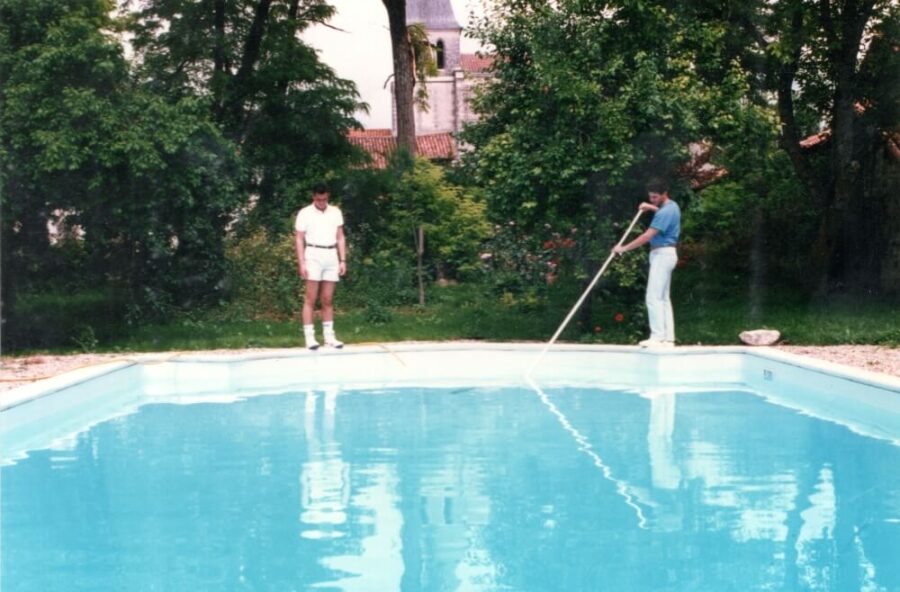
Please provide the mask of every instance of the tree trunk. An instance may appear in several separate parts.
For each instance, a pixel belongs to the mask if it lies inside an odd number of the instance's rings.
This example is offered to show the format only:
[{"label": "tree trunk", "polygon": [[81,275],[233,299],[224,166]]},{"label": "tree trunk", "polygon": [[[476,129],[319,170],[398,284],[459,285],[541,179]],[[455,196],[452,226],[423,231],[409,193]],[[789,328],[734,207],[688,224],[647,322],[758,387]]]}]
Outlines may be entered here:
[{"label": "tree trunk", "polygon": [[[896,229],[900,223],[900,163],[891,160],[897,158],[890,153],[891,146],[878,155],[875,164],[878,176],[884,180],[882,197],[884,205],[884,220],[886,229]],[[880,289],[885,293],[900,296],[900,232],[886,230],[884,255],[880,267]]]},{"label": "tree trunk", "polygon": [[863,31],[872,11],[872,0],[860,3],[852,1],[844,3],[839,21],[833,16],[830,23],[840,22],[840,28],[830,27],[826,29],[834,67],[835,86],[832,117],[831,160],[834,182],[833,205],[830,212],[834,219],[831,225],[833,247],[831,251],[832,264],[830,276],[849,287],[864,288],[869,281],[866,277],[870,271],[864,263],[868,259],[869,243],[864,236],[862,212],[866,209],[861,202],[864,198],[859,178],[860,163],[856,159],[858,144],[855,108],[854,104],[857,94],[857,59]]},{"label": "tree trunk", "polygon": [[226,14],[225,16],[226,4],[226,0],[215,0],[214,5],[214,28],[215,32],[213,53],[214,61],[214,76],[219,76],[227,73],[229,66],[227,59],[225,46]]},{"label": "tree trunk", "polygon": [[235,133],[239,141],[243,138],[244,106],[246,96],[247,82],[255,69],[260,57],[262,45],[269,17],[272,0],[260,0],[254,11],[254,17],[244,43],[240,66],[231,81],[231,86],[225,109],[226,116],[231,118],[234,125]]},{"label": "tree trunk", "polygon": [[412,46],[408,33],[406,19],[406,0],[382,0],[387,10],[390,30],[393,60],[394,82],[394,90],[397,124],[397,141],[400,148],[408,151],[411,156],[416,154],[414,106],[415,67]]},{"label": "tree trunk", "polygon": [[417,269],[419,292],[419,305],[425,307],[425,300],[424,270],[423,268],[424,242],[424,228],[420,224],[414,231],[415,244],[417,253]]},{"label": "tree trunk", "polygon": [[795,45],[790,62],[782,64],[777,74],[777,108],[781,124],[779,142],[782,148],[788,155],[796,174],[807,190],[822,214],[818,237],[812,248],[811,268],[808,280],[812,286],[824,289],[827,284],[831,255],[833,251],[833,224],[835,217],[832,211],[832,194],[829,190],[831,183],[827,180],[821,180],[814,170],[809,158],[800,145],[801,138],[795,115],[793,96],[795,77],[800,58],[801,46],[796,40],[800,35],[804,25],[802,13],[798,9],[794,14],[791,21],[790,37],[795,38]]}]

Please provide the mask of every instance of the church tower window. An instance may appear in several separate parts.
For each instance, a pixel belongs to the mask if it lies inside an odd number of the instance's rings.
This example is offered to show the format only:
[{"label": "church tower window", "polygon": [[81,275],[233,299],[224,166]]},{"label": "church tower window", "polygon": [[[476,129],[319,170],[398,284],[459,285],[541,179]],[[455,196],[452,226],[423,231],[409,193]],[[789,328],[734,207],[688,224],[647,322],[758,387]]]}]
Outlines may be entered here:
[{"label": "church tower window", "polygon": [[443,40],[438,40],[434,46],[435,54],[435,59],[438,70],[443,70],[445,67],[445,48]]}]

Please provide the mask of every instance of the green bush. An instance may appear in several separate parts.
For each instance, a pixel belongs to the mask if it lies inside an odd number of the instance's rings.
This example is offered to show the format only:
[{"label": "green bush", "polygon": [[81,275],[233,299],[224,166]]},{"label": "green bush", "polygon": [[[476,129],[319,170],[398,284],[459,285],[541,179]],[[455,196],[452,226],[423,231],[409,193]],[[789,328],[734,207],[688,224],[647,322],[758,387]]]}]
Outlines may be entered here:
[{"label": "green bush", "polygon": [[109,290],[79,290],[69,287],[46,287],[36,291],[19,293],[15,308],[4,321],[2,335],[2,346],[4,351],[67,347],[76,347],[82,351],[93,351],[123,331],[127,306],[121,295]]},{"label": "green bush", "polygon": [[228,281],[232,311],[246,318],[287,318],[300,307],[301,283],[299,279],[293,235],[288,233],[283,236],[272,236],[263,228],[258,228],[229,243],[226,249],[228,264]]},{"label": "green bush", "polygon": [[334,183],[336,200],[343,208],[348,246],[348,273],[336,295],[338,306],[365,308],[372,302],[385,306],[409,305],[418,301],[416,233],[420,226],[424,232],[423,267],[426,283],[441,278],[463,280],[478,277],[480,268],[479,257],[483,242],[490,233],[484,206],[474,192],[451,182],[442,168],[423,159],[411,159],[398,154],[386,170],[353,170]]}]

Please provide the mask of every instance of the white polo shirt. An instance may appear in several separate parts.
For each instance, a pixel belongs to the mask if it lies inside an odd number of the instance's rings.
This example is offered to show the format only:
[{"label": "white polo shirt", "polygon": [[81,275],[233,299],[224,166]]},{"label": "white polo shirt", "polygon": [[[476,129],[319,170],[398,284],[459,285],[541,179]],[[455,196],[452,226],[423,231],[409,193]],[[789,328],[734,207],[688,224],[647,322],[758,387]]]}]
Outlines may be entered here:
[{"label": "white polo shirt", "polygon": [[295,226],[296,231],[305,233],[305,243],[309,244],[328,247],[337,244],[337,229],[345,224],[340,209],[329,204],[324,211],[318,209],[313,203],[300,210],[296,217]]}]

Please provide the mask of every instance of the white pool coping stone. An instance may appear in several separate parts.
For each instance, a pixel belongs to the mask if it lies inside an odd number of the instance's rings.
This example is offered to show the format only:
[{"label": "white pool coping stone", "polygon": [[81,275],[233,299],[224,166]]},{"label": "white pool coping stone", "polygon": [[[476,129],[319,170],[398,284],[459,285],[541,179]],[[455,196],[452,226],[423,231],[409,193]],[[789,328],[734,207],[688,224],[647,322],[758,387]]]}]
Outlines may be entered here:
[{"label": "white pool coping stone", "polygon": [[[97,423],[132,411],[149,402],[193,403],[230,401],[254,395],[334,387],[350,390],[412,386],[431,387],[526,385],[525,374],[545,345],[538,343],[432,342],[401,342],[309,351],[294,349],[225,353],[140,354],[129,359],[89,366],[5,392],[0,400],[0,459],[6,462],[34,448],[47,448],[49,440],[64,439]],[[866,371],[763,347],[729,346],[723,347],[687,346],[670,349],[643,349],[632,346],[558,344],[532,369],[531,378],[542,387],[573,385],[636,390],[645,395],[654,391],[749,390],[762,394],[768,400],[826,420],[838,422],[862,434],[900,442],[900,378]]]}]

